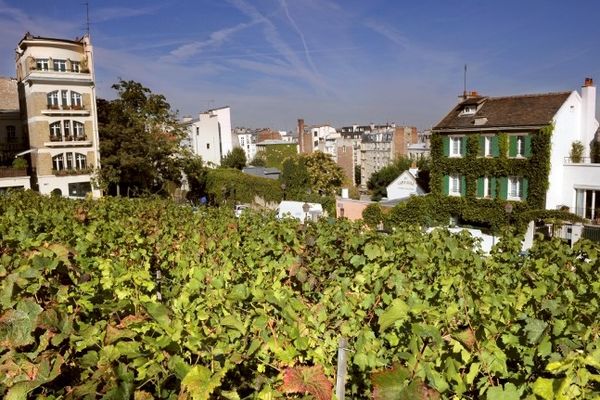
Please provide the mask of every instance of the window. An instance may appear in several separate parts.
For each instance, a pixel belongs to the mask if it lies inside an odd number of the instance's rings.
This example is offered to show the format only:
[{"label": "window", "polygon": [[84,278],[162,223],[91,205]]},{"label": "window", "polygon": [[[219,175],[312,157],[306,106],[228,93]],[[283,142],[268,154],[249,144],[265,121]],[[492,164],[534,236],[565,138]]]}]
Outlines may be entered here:
[{"label": "window", "polygon": [[70,125],[70,121],[68,120],[64,120],[63,123],[63,129],[64,137],[68,140],[70,140],[71,132]]},{"label": "window", "polygon": [[56,121],[58,122],[51,123],[50,126],[50,134],[51,138],[49,138],[53,141],[62,140],[62,136],[61,125],[60,121]]},{"label": "window", "polygon": [[66,60],[62,60],[58,59],[57,60],[53,60],[53,67],[55,71],[64,72],[66,72]]},{"label": "window", "polygon": [[492,156],[492,144],[493,138],[490,136],[484,136],[483,142],[484,146],[484,157],[488,157]]},{"label": "window", "polygon": [[87,167],[87,159],[86,155],[79,153],[67,152],[56,155],[52,158],[53,162],[53,168],[58,171],[67,169],[72,170],[85,170]]},{"label": "window", "polygon": [[65,107],[68,105],[68,91],[66,90],[62,90],[61,93],[61,104],[64,108]]},{"label": "window", "polygon": [[73,127],[74,135],[76,139],[85,139],[84,124],[82,123],[77,121],[73,121]]},{"label": "window", "polygon": [[75,153],[75,168],[78,169],[86,169],[87,165],[86,160],[87,159],[86,156],[80,153]]},{"label": "window", "polygon": [[523,157],[524,155],[524,136],[517,136],[516,141],[516,156],[519,157]]},{"label": "window", "polygon": [[454,196],[461,196],[462,190],[461,184],[461,180],[462,180],[460,175],[451,175],[449,178],[449,195]]},{"label": "window", "polygon": [[461,115],[471,115],[475,114],[476,110],[476,106],[474,105],[465,105],[460,114]]},{"label": "window", "polygon": [[11,125],[8,125],[6,128],[7,136],[7,140],[10,141],[15,141],[16,137],[16,127]]},{"label": "window", "polygon": [[69,183],[68,186],[69,196],[78,197],[84,197],[89,193],[91,192],[91,183],[89,182],[80,182],[76,183]]},{"label": "window", "polygon": [[449,137],[450,143],[450,154],[449,152],[450,157],[462,157],[463,149],[463,145],[464,137],[454,136]]},{"label": "window", "polygon": [[527,157],[530,152],[530,138],[526,135],[513,135],[509,137],[509,157]]},{"label": "window", "polygon": [[520,200],[522,197],[522,179],[517,177],[509,177],[508,180],[508,199],[511,200]]},{"label": "window", "polygon": [[47,71],[49,70],[49,60],[47,59],[37,59],[36,62],[36,67],[38,70]]},{"label": "window", "polygon": [[65,153],[66,165],[66,169],[73,169],[73,153],[68,152],[70,153]]},{"label": "window", "polygon": [[496,190],[495,186],[496,184],[496,179],[493,177],[484,176],[486,177],[481,177],[477,179],[477,192],[476,194],[478,198],[494,198]]},{"label": "window", "polygon": [[59,171],[65,169],[64,158],[63,154],[59,154],[53,157],[52,158],[54,171],[55,170]]},{"label": "window", "polygon": [[52,109],[53,108],[58,108],[59,104],[59,95],[58,91],[49,92],[47,96],[48,108]]},{"label": "window", "polygon": [[82,98],[81,94],[73,91],[71,91],[71,106],[77,107],[81,108],[83,104],[82,103]]},{"label": "window", "polygon": [[72,72],[80,72],[81,68],[80,62],[71,61],[71,66]]}]

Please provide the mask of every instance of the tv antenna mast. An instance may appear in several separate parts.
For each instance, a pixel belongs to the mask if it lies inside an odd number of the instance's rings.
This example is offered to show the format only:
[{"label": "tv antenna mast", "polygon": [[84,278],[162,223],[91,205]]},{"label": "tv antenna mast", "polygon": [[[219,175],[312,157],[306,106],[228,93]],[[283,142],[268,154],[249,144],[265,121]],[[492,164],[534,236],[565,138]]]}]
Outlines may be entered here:
[{"label": "tv antenna mast", "polygon": [[465,64],[464,67],[464,81],[463,94],[463,98],[466,99],[467,97],[467,64]]},{"label": "tv antenna mast", "polygon": [[84,2],[86,3],[81,3],[86,6],[86,30],[88,37],[90,34],[90,27],[89,8],[89,2]]}]

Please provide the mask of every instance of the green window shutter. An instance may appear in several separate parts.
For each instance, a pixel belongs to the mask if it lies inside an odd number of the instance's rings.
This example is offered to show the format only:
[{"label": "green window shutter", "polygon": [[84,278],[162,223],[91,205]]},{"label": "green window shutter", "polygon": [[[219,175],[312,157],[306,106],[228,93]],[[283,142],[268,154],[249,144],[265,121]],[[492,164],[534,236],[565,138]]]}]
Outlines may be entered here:
[{"label": "green window shutter", "polygon": [[460,141],[460,152],[462,157],[465,157],[466,155],[466,149],[467,137],[463,136]]},{"label": "green window shutter", "polygon": [[506,200],[508,196],[508,178],[506,177],[501,177],[500,179],[499,177],[500,183],[500,191],[499,198],[503,200]]},{"label": "green window shutter", "polygon": [[445,175],[443,178],[443,194],[445,195],[449,195],[449,179],[450,179],[448,175]]},{"label": "green window shutter", "polygon": [[460,183],[461,187],[460,188],[461,192],[461,196],[464,197],[466,196],[466,177],[463,175],[461,175],[460,178]]},{"label": "green window shutter", "polygon": [[478,156],[482,157],[483,156],[485,155],[485,137],[480,135],[479,140],[479,147]]},{"label": "green window shutter", "polygon": [[528,178],[522,178],[522,194],[521,198],[526,201],[528,197]]},{"label": "green window shutter", "polygon": [[526,135],[524,139],[524,156],[526,157],[530,157],[531,155],[531,135]]},{"label": "green window shutter", "polygon": [[492,137],[492,153],[493,157],[498,157],[499,155],[499,151],[498,136],[496,135]]},{"label": "green window shutter", "polygon": [[448,136],[444,136],[442,139],[443,143],[443,155],[447,157],[448,157],[450,153],[449,154],[450,149],[449,148],[449,138]]},{"label": "green window shutter", "polygon": [[509,157],[515,157],[517,153],[517,137],[515,136],[509,136]]},{"label": "green window shutter", "polygon": [[491,190],[490,197],[492,198],[496,198],[496,188],[497,182],[495,177],[488,178],[491,180]]},{"label": "green window shutter", "polygon": [[477,190],[476,192],[478,197],[480,198],[484,196],[484,179],[483,177],[479,177],[478,179],[477,177]]}]

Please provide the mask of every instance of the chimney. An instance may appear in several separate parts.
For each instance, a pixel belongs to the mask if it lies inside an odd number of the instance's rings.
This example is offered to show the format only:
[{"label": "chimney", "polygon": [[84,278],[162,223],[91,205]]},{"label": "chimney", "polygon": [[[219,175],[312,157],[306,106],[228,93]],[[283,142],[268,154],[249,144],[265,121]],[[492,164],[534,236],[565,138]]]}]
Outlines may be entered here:
[{"label": "chimney", "polygon": [[302,153],[304,152],[304,120],[302,119],[298,119],[298,134],[299,148],[299,152]]},{"label": "chimney", "polygon": [[598,122],[596,119],[596,89],[593,83],[593,79],[589,77],[586,77],[581,91],[582,104],[581,123],[581,141],[584,146],[584,157],[590,157],[590,145],[595,138],[595,134],[598,127]]}]

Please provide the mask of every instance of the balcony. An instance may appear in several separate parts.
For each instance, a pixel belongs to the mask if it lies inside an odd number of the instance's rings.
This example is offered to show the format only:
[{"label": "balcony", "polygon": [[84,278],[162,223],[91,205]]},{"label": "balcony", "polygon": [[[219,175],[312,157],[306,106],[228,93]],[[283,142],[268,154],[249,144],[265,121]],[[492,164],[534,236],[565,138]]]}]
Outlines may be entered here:
[{"label": "balcony", "polygon": [[90,111],[83,105],[58,105],[48,104],[45,110],[41,110],[43,115],[69,115],[90,116]]},{"label": "balcony", "polygon": [[28,169],[24,168],[1,167],[0,168],[0,178],[9,178],[22,177],[26,177],[27,175],[27,170]]},{"label": "balcony", "polygon": [[88,69],[83,69],[79,71],[65,70],[67,71],[55,70],[53,68],[45,69],[38,69],[34,67],[30,69],[24,81],[37,81],[60,82],[92,82],[92,77]]},{"label": "balcony", "polygon": [[85,147],[93,145],[91,139],[88,139],[86,135],[70,136],[54,136],[50,135],[50,142],[45,142],[43,146],[50,147],[72,147],[74,146]]},{"label": "balcony", "polygon": [[52,174],[56,175],[57,176],[65,176],[86,175],[92,174],[95,172],[94,171],[93,167],[88,167],[79,169],[71,168],[58,170],[54,169],[52,170]]}]

